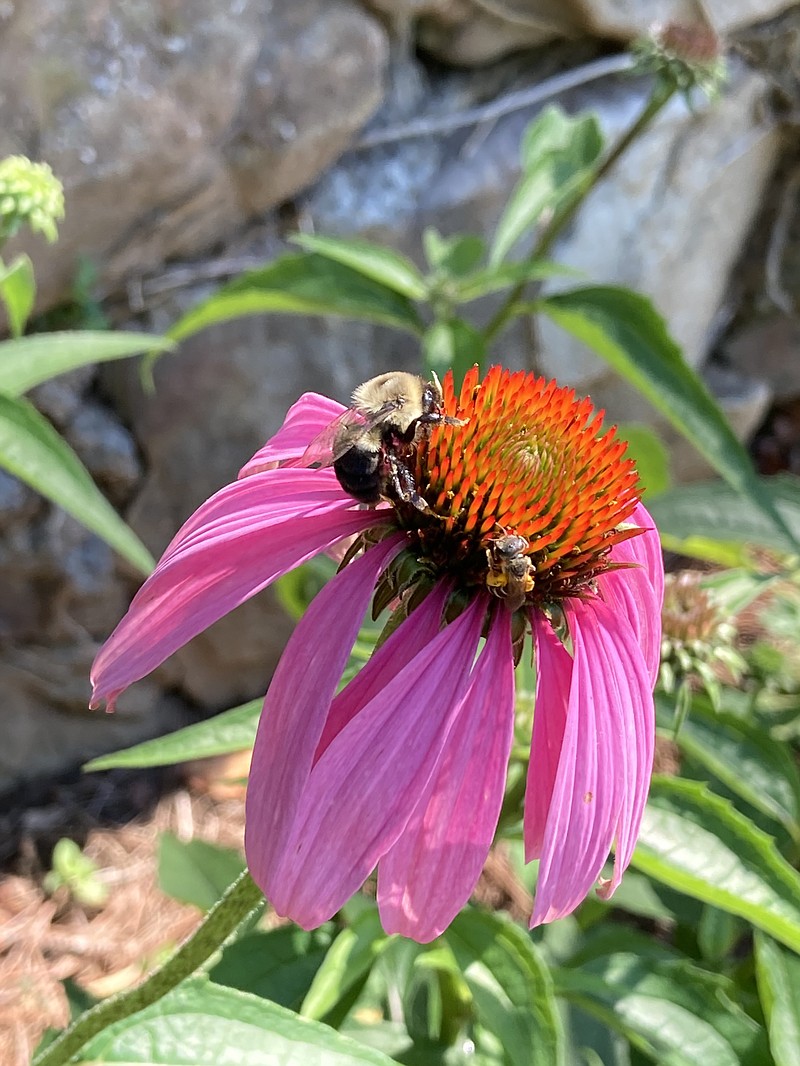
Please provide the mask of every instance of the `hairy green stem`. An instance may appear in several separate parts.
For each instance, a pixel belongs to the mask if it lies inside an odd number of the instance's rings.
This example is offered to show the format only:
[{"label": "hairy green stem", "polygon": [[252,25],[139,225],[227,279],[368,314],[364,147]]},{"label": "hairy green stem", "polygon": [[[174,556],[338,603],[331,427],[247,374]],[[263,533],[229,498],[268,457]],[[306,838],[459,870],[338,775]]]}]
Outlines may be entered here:
[{"label": "hairy green stem", "polygon": [[[601,162],[592,169],[576,193],[561,210],[556,212],[541,234],[528,258],[528,262],[534,262],[548,254],[558,236],[575,215],[591,191],[609,172],[634,141],[638,139],[677,91],[675,87],[659,79],[640,114]],[[484,331],[485,340],[488,344],[502,331],[516,312],[516,307],[526,288],[528,282],[521,282],[513,288]]]},{"label": "hairy green stem", "polygon": [[246,869],[212,908],[201,925],[164,965],[135,988],[104,1000],[84,1013],[34,1058],[32,1066],[66,1066],[92,1038],[112,1024],[141,1011],[160,999],[201,967],[263,903],[262,894]]}]

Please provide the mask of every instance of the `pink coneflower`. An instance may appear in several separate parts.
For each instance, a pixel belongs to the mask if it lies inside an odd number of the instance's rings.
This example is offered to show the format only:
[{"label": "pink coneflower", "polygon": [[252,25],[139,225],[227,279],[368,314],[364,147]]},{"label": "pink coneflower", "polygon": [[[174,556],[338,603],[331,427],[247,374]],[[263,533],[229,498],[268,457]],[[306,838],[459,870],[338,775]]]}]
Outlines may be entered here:
[{"label": "pink coneflower", "polygon": [[[310,442],[345,409],[325,397],[307,393],[291,408],[282,428],[244,468],[239,479],[204,503],[180,530],[95,662],[93,704],[108,702],[211,623],[300,563],[355,537],[347,563],[314,599],[289,641],[268,691],[255,745],[247,801],[246,850],[251,872],[277,911],[309,929],[329,919],[378,867],[378,902],[384,929],[428,942],[447,926],[472,893],[496,830],[514,725],[514,667],[531,635],[538,677],[524,817],[525,855],[540,862],[532,926],[567,915],[584,899],[615,846],[614,874],[599,887],[604,898],[612,894],[632,856],[650,780],[654,730],[652,688],[658,667],[663,571],[658,536],[638,497],[636,472],[614,430],[602,433],[601,415],[567,388],[495,367],[482,380],[471,370],[457,397],[449,374],[444,383],[442,410],[453,422],[426,428],[403,459],[424,504],[395,500],[367,510],[344,492],[332,470],[299,467]],[[399,622],[358,675],[337,695],[336,687],[375,589],[381,602],[394,602]]]}]

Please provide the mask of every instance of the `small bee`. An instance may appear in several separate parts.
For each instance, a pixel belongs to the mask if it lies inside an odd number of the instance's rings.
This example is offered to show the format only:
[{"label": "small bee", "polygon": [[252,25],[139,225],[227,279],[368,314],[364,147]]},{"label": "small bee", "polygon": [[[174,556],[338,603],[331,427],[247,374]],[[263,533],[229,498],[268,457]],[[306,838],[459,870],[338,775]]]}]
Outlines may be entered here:
[{"label": "small bee", "polygon": [[462,421],[442,414],[442,388],[435,374],[430,382],[407,372],[390,372],[378,376],[358,386],[353,393],[351,406],[320,433],[311,443],[302,457],[302,465],[332,466],[342,489],[364,504],[376,504],[382,499],[409,502],[422,511],[428,510],[428,504],[419,494],[413,477],[406,464],[419,433],[436,424],[463,425]]},{"label": "small bee", "polygon": [[489,570],[486,577],[486,584],[495,594],[506,601],[510,610],[515,611],[524,604],[527,595],[535,586],[535,568],[530,558],[524,554],[529,544],[526,538],[518,535],[503,533],[491,539],[486,549]]}]

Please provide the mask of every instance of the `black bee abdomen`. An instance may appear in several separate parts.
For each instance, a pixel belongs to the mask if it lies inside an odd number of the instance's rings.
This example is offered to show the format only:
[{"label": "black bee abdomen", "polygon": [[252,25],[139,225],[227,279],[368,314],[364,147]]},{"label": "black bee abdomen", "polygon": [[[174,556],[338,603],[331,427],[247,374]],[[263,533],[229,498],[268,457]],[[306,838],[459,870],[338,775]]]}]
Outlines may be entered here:
[{"label": "black bee abdomen", "polygon": [[369,504],[379,503],[381,496],[381,478],[380,474],[381,458],[379,451],[371,451],[354,447],[334,462],[333,467],[337,478],[344,491],[361,502]]}]

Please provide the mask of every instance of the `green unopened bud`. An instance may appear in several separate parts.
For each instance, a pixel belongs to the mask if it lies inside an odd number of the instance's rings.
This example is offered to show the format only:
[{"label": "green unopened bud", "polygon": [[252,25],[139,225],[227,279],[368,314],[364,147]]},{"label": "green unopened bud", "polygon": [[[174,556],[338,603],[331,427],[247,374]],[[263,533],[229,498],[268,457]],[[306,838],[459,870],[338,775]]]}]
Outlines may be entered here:
[{"label": "green unopened bud", "polygon": [[57,239],[56,222],[64,217],[64,201],[63,188],[48,164],[32,162],[24,156],[11,156],[0,161],[0,241],[6,240],[26,224],[35,232],[42,233],[50,243]]},{"label": "green unopened bud", "polygon": [[719,95],[726,77],[726,67],[720,39],[712,27],[699,23],[693,25],[670,23],[663,26],[654,27],[649,36],[634,43],[631,50],[636,59],[634,72],[655,74],[671,89],[683,93],[689,101],[693,90],[698,89],[711,99]]}]

